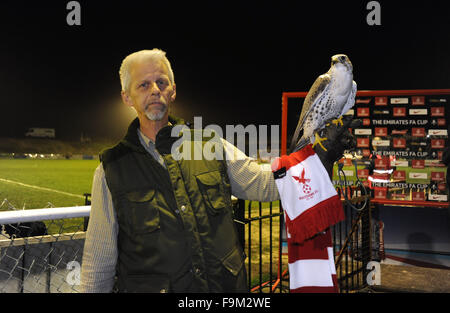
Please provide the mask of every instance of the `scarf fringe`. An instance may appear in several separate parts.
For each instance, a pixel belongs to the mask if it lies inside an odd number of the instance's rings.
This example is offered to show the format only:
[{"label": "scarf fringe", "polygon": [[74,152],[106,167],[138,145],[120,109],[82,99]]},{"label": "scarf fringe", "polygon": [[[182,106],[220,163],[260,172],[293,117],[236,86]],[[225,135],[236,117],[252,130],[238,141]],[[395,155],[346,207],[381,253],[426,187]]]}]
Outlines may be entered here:
[{"label": "scarf fringe", "polygon": [[338,195],[336,195],[323,201],[310,208],[291,221],[286,213],[286,216],[285,214],[287,230],[289,232],[288,241],[292,243],[301,243],[319,233],[324,231],[331,226],[345,219],[342,202]]}]

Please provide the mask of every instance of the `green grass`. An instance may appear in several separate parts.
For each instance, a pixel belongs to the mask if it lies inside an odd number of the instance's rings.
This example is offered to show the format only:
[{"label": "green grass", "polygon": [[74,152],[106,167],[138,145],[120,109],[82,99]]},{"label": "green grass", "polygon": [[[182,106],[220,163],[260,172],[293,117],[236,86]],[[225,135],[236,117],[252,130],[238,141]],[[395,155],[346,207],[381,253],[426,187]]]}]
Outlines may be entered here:
[{"label": "green grass", "polygon": [[[36,209],[50,207],[63,207],[78,206],[86,204],[82,194],[91,192],[93,175],[95,168],[99,165],[99,160],[72,160],[18,159],[0,159],[0,179],[4,179],[25,184],[59,191],[69,193],[74,195],[68,195],[48,190],[37,189],[0,180],[0,204],[5,198],[15,209]],[[68,219],[70,220],[50,221],[46,222],[49,233],[72,232],[79,230],[83,223],[83,219]],[[4,203],[0,210],[10,210],[8,204]]]},{"label": "green grass", "polygon": [[[249,247],[249,242],[248,238],[249,230],[249,222],[245,227],[245,237],[246,245],[244,249],[248,257],[251,253],[251,286],[257,286],[261,283],[267,282],[271,280],[273,281],[277,278],[279,261],[278,257],[279,245],[280,223],[280,218],[277,216],[272,218],[272,222],[269,218],[251,221],[251,247]],[[280,213],[280,209],[278,201],[272,203],[272,212],[270,212],[270,202],[262,202],[260,213],[259,202],[253,201],[251,203],[250,218],[256,218],[260,216],[268,216],[270,213],[275,214]],[[288,263],[288,259],[287,255],[282,255],[282,271],[287,268]],[[249,201],[245,201],[245,219],[249,218],[248,209],[249,205]],[[270,252],[272,248],[272,279],[270,279]],[[270,224],[272,224],[272,245],[270,239]],[[249,257],[246,260],[247,274],[249,270]],[[260,283],[260,262],[262,263],[261,272],[262,280]],[[267,288],[263,288],[264,292],[268,292]],[[260,236],[260,227],[261,229],[261,239]]]},{"label": "green grass", "polygon": [[[0,178],[29,185],[46,188],[69,193],[81,196],[85,193],[91,193],[93,173],[95,169],[99,164],[99,160],[47,160],[43,159],[39,160],[25,159],[16,160],[10,159],[0,159]],[[49,202],[56,207],[84,205],[84,200],[79,197],[66,195],[55,192],[35,189],[3,181],[0,181],[0,199],[6,199],[16,207],[21,209],[24,205],[28,209],[33,209],[47,207]]]}]

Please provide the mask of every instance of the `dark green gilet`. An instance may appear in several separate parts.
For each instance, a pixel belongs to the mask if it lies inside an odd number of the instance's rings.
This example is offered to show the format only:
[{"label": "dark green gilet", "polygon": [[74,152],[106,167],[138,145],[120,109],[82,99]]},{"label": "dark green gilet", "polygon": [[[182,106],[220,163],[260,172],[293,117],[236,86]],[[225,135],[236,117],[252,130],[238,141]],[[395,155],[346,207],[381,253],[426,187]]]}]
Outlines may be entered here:
[{"label": "dark green gilet", "polygon": [[[175,160],[171,153],[172,144],[180,138],[171,137],[172,126],[165,127],[158,132],[156,139],[156,148],[163,157],[166,167],[161,166],[142,146],[138,137],[139,120],[136,118],[131,124],[124,139],[114,147],[105,151],[100,156],[105,172],[106,181],[110,191],[119,226],[118,241],[118,259],[116,271],[116,290],[120,292],[247,292],[247,286],[244,262],[245,256],[239,243],[233,219],[230,186],[225,161],[217,160]],[[200,145],[204,145],[208,138],[202,138]],[[170,118],[172,124],[182,121]],[[192,144],[200,144],[192,140]]]}]

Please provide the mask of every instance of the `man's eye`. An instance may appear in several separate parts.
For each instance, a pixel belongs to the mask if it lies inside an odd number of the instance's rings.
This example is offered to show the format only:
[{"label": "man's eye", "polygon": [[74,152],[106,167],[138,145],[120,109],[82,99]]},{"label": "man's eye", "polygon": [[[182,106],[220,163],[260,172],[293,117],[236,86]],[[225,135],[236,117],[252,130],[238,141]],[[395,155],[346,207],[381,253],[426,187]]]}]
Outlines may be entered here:
[{"label": "man's eye", "polygon": [[143,87],[144,88],[148,87],[149,83],[147,82],[142,83],[139,87]]}]

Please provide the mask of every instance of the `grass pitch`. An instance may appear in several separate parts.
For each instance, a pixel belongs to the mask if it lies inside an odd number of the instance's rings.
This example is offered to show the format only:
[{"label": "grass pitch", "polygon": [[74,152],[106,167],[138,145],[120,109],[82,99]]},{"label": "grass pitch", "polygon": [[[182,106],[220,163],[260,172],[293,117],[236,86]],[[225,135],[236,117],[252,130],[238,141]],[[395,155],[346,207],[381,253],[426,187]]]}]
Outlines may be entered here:
[{"label": "grass pitch", "polygon": [[[16,209],[36,209],[52,207],[68,207],[85,205],[85,200],[83,194],[91,192],[93,175],[95,170],[99,163],[99,160],[58,160],[36,159],[0,159],[0,204],[4,203],[0,208],[1,211]],[[58,220],[45,222],[49,234],[80,231],[83,227],[83,218],[75,218],[77,219]]]},{"label": "grass pitch", "polygon": [[35,159],[0,159],[0,200],[6,199],[17,209],[35,209],[48,207],[49,203],[55,207],[64,207],[84,205],[84,200],[83,193],[91,193],[93,175],[96,167],[100,164],[98,160],[57,160]]}]

